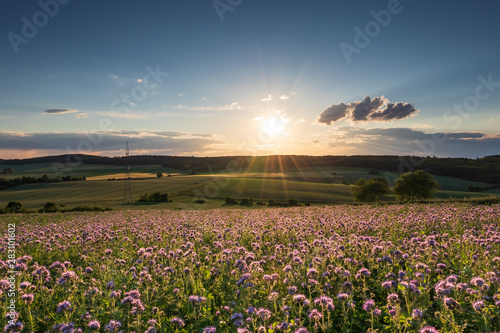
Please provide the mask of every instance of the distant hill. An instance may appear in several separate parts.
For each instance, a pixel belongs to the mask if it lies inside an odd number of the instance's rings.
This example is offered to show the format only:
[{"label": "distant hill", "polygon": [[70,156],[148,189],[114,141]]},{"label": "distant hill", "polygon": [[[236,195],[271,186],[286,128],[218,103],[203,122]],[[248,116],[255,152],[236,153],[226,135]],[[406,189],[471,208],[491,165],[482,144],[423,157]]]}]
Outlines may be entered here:
[{"label": "distant hill", "polygon": [[[401,173],[406,171],[422,169],[436,175],[446,176],[493,184],[500,184],[500,154],[476,159],[460,158],[451,158],[396,156],[374,156],[366,155],[344,156],[320,156],[286,155],[260,156],[256,157],[244,156],[198,157],[181,156],[136,155],[128,157],[128,162],[132,165],[161,165],[170,168],[198,173],[213,171],[219,172],[237,168],[243,169],[253,166],[261,166],[270,172],[276,172],[283,168],[297,168],[338,166],[361,167]],[[0,159],[0,164],[13,166],[36,163],[50,163],[55,162],[63,164],[73,162],[88,164],[115,165],[123,166],[127,163],[126,157],[112,157],[88,155],[67,155],[49,156],[26,159]]]}]

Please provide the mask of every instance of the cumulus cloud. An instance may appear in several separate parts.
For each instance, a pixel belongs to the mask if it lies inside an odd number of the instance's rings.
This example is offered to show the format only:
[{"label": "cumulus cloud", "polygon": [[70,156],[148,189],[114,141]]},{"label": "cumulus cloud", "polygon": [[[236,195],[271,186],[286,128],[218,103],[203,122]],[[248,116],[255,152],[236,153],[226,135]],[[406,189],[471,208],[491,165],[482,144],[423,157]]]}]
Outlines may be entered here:
[{"label": "cumulus cloud", "polygon": [[60,114],[75,113],[80,111],[78,110],[72,109],[58,108],[50,108],[43,111],[43,113],[52,114]]},{"label": "cumulus cloud", "polygon": [[316,119],[316,123],[320,123],[330,125],[337,121],[345,119],[349,119],[355,122],[373,121],[384,122],[408,118],[416,114],[418,111],[411,103],[390,103],[388,99],[383,96],[379,97],[372,97],[368,95],[361,101],[351,102],[347,104],[344,103],[334,104],[325,109]]}]

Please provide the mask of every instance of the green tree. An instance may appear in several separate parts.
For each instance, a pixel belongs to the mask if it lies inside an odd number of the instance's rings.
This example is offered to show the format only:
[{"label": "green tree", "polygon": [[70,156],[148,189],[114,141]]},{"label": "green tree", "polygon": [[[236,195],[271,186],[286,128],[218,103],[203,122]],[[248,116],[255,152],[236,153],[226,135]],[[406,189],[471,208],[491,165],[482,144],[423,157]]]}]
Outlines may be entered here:
[{"label": "green tree", "polygon": [[11,202],[9,202],[5,208],[6,211],[10,213],[17,213],[22,212],[23,208],[23,207],[21,202],[13,201]]},{"label": "green tree", "polygon": [[439,183],[435,181],[433,176],[423,170],[416,170],[418,171],[405,173],[395,180],[394,192],[397,196],[398,200],[403,201],[411,201],[432,198],[439,187]]},{"label": "green tree", "polygon": [[379,201],[382,196],[389,193],[389,189],[387,181],[383,178],[379,177],[369,179],[361,178],[357,180],[352,188],[352,192],[353,196],[356,201],[365,202],[375,202]]},{"label": "green tree", "polygon": [[157,174],[158,179],[159,178],[163,177],[163,173],[159,172]]}]

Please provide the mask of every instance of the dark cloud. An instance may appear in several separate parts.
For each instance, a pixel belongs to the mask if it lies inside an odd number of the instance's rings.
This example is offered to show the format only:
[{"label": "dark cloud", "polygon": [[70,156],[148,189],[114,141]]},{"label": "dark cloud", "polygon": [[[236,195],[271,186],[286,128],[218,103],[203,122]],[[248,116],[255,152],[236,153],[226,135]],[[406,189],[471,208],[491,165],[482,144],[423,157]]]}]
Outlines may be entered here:
[{"label": "dark cloud", "polygon": [[75,113],[80,111],[78,110],[70,109],[56,108],[50,108],[42,112],[49,114],[58,114]]},{"label": "dark cloud", "polygon": [[368,129],[356,127],[340,127],[336,129],[335,134],[329,137],[329,144],[332,148],[343,147],[349,147],[353,154],[386,155],[413,155],[451,157],[466,157],[473,158],[497,154],[500,146],[500,135],[493,135],[484,133],[472,132],[445,132],[427,133],[420,130],[415,130],[408,128],[378,128]]},{"label": "dark cloud", "polygon": [[320,123],[330,124],[338,120],[346,117],[348,108],[349,106],[343,103],[335,105],[332,105],[326,109],[320,114],[316,120],[319,124]]},{"label": "dark cloud", "polygon": [[391,103],[386,106],[386,108],[379,112],[375,112],[370,115],[371,119],[382,121],[390,121],[396,119],[402,119],[410,117],[417,110],[409,103]]},{"label": "dark cloud", "polygon": [[132,150],[143,154],[147,153],[168,154],[201,154],[205,151],[210,150],[212,145],[223,143],[213,135],[178,132],[130,131],[120,131],[77,133],[21,133],[0,131],[0,149],[5,150],[27,151],[32,150],[50,151],[56,154],[74,153],[93,154],[104,154],[115,155],[124,149],[127,140]]},{"label": "dark cloud", "polygon": [[339,120],[345,119],[349,119],[355,122],[366,121],[379,121],[377,122],[397,120],[411,117],[418,111],[411,103],[390,103],[384,96],[371,98],[368,94],[362,101],[352,102],[348,104],[342,103],[332,105],[323,111],[316,119],[316,123],[321,123],[330,125]]},{"label": "dark cloud", "polygon": [[375,113],[384,105],[386,101],[383,96],[381,97],[374,97],[373,99],[368,95],[360,102],[355,102],[349,104],[352,109],[351,118],[354,121],[367,121],[369,116]]}]

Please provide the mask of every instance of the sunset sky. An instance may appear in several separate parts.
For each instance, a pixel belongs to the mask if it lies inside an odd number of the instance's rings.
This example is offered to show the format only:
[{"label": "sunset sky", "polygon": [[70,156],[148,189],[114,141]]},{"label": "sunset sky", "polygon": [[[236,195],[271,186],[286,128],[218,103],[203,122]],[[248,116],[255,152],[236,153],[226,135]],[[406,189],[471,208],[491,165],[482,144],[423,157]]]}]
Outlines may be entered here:
[{"label": "sunset sky", "polygon": [[500,25],[498,1],[363,0],[359,1],[233,0],[208,1],[160,0],[150,1],[43,0],[39,1],[9,1],[0,12],[0,158],[19,158],[70,153],[122,155],[127,141],[133,154],[192,155],[198,156],[291,154],[324,155],[350,155],[363,154],[461,156],[474,158],[500,153]]}]

